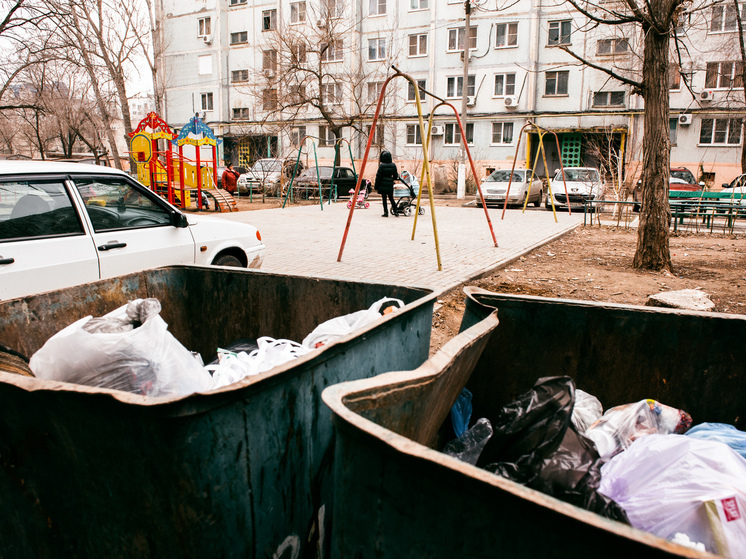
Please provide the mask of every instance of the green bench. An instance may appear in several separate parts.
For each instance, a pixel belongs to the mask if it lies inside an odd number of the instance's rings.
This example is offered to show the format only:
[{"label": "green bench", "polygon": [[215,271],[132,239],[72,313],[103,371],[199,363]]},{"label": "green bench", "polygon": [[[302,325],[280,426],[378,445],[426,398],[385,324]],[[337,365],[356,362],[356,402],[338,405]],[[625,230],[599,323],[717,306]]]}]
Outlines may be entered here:
[{"label": "green bench", "polygon": [[702,218],[703,222],[712,230],[715,217],[721,217],[725,219],[726,226],[732,230],[736,218],[746,216],[746,195],[723,191],[714,192],[706,191],[669,191],[669,201],[675,233],[679,224],[683,224],[685,218]]}]

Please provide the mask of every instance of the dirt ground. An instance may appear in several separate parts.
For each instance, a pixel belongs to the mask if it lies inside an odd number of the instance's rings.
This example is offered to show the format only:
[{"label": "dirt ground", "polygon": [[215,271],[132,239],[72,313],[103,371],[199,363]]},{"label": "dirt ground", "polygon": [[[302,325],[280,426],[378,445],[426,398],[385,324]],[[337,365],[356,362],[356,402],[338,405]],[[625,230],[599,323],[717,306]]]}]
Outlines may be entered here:
[{"label": "dirt ground", "polygon": [[[582,226],[558,240],[538,248],[489,276],[469,283],[492,291],[515,294],[640,305],[645,305],[648,296],[659,292],[686,289],[699,289],[711,296],[715,312],[746,314],[746,235],[699,234],[687,233],[671,237],[670,242],[674,273],[637,271],[632,268],[637,236],[637,230],[611,227]],[[463,292],[459,289],[441,298],[434,314],[431,352],[435,350],[457,333],[464,307]]]}]

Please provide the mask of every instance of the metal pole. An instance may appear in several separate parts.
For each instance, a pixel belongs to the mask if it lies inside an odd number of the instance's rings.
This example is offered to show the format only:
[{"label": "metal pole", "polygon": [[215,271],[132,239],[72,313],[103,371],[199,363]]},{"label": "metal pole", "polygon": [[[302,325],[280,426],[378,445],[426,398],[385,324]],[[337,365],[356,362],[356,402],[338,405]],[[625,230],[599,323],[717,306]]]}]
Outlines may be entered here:
[{"label": "metal pole", "polygon": [[[461,122],[463,126],[463,133],[466,134],[467,124],[466,118],[468,95],[469,50],[470,38],[470,26],[471,0],[466,0],[464,4],[465,10],[464,46],[463,55],[463,75],[462,94],[461,117]],[[463,150],[460,157],[457,181],[457,198],[465,198],[466,169],[466,159],[465,150]],[[465,146],[467,142],[467,139],[464,135],[463,142]],[[476,175],[473,179],[477,180]]]}]

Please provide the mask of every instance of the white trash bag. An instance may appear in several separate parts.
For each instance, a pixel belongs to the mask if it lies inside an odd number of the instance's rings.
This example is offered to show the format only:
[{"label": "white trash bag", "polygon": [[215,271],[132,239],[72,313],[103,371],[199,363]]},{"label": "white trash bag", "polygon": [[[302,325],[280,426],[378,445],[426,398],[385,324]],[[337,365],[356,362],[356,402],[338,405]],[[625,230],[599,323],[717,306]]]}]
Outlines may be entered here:
[{"label": "white trash bag", "polygon": [[571,420],[578,433],[583,434],[588,430],[588,428],[602,417],[603,411],[602,405],[596,397],[579,389],[575,389],[575,403],[573,408]]},{"label": "white trash bag", "polygon": [[730,558],[746,557],[746,460],[724,443],[697,439],[685,436],[652,434],[636,440],[623,452],[614,457],[602,467],[599,492],[616,501],[626,512],[632,526],[652,533],[665,539],[681,541],[684,534],[689,542],[703,543],[707,551]]},{"label": "white trash bag", "polygon": [[[382,317],[380,310],[386,306],[392,306],[396,309],[406,306],[401,300],[392,298],[382,298],[367,309],[354,312],[346,315],[333,318],[319,325],[303,340],[302,345],[309,349],[313,349],[329,343],[338,338],[346,335]],[[391,303],[394,305],[386,305],[386,303]]]},{"label": "white trash bag", "polygon": [[[157,312],[152,312],[152,299],[137,299],[100,318],[85,317],[68,326],[51,337],[30,359],[30,367],[37,378],[73,383],[118,390],[155,397],[178,396],[210,390],[212,386],[212,380],[201,364],[167,329],[167,325]],[[103,331],[100,327],[105,318],[110,325],[134,320],[131,328],[124,327]],[[140,307],[151,309],[149,313],[137,313]],[[89,323],[96,324],[91,333],[85,329]],[[147,316],[141,325],[136,316]]]}]

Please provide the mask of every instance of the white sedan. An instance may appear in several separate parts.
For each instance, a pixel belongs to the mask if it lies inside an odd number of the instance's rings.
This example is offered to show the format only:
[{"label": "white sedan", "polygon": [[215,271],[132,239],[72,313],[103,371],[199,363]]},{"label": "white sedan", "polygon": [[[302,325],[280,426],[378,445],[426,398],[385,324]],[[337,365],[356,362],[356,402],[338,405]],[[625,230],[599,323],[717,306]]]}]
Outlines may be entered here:
[{"label": "white sedan", "polygon": [[552,210],[552,201],[555,207],[564,208],[569,206],[583,208],[586,201],[599,200],[603,198],[606,189],[599,172],[596,168],[588,167],[564,167],[564,177],[561,169],[557,170],[551,184],[551,195],[547,193],[545,205],[545,209]]},{"label": "white sedan", "polygon": [[[540,207],[543,196],[543,183],[535,174],[532,178],[532,170],[517,169],[512,171],[508,169],[498,169],[482,180],[481,189],[486,204],[504,204],[507,196],[509,204],[523,204],[526,199],[536,207]],[[476,197],[476,204],[481,207],[482,201],[477,190]]]},{"label": "white sedan", "polygon": [[105,167],[72,163],[1,161],[0,166],[0,300],[15,298],[161,266],[181,264],[200,264],[260,268],[265,248],[258,230],[253,226],[212,217],[187,215],[121,171]]}]

